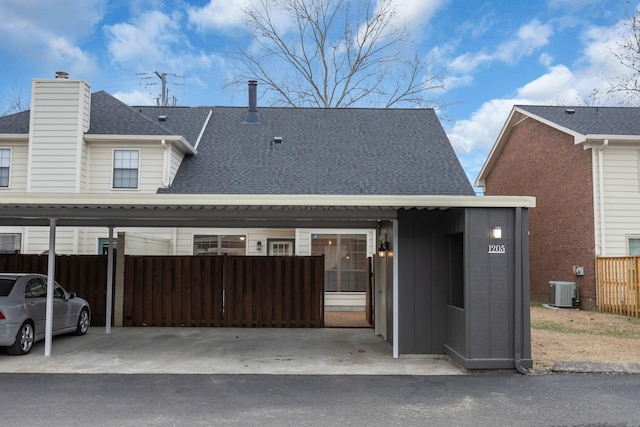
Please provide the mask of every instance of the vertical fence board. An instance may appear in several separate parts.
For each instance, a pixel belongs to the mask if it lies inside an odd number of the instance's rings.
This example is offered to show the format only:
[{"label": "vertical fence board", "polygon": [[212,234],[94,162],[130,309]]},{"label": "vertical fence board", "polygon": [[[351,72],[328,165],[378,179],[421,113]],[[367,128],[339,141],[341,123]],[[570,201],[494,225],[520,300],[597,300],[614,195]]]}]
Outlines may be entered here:
[{"label": "vertical fence board", "polygon": [[597,257],[596,270],[597,308],[602,311],[625,315],[629,316],[640,317],[640,303],[638,271],[640,267],[640,257]]}]

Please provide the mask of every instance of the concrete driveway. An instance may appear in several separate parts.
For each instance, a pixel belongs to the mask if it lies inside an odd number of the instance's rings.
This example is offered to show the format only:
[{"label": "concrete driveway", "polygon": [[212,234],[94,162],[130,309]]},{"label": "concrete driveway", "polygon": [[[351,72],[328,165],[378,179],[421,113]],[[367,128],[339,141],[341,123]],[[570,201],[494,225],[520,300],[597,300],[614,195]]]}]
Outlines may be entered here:
[{"label": "concrete driveway", "polygon": [[281,329],[207,328],[113,328],[108,336],[103,327],[92,327],[85,336],[60,336],[53,339],[51,356],[44,357],[44,340],[35,344],[30,354],[25,356],[10,356],[0,353],[0,373],[101,373],[140,374],[239,374],[376,375],[458,375],[467,373],[444,356],[404,356],[393,360],[391,347],[369,328]]}]

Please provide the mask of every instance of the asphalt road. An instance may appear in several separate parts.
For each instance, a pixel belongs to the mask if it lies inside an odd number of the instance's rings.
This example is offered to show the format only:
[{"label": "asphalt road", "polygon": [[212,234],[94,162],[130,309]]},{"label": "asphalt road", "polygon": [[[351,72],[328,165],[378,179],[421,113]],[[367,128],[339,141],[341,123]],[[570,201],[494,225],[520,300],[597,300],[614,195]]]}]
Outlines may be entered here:
[{"label": "asphalt road", "polygon": [[640,426],[640,375],[558,374],[527,376],[510,373],[493,373],[461,376],[310,376],[288,375],[118,375],[84,374],[0,374],[0,424],[7,426],[173,426],[177,425],[238,426],[598,426]]}]

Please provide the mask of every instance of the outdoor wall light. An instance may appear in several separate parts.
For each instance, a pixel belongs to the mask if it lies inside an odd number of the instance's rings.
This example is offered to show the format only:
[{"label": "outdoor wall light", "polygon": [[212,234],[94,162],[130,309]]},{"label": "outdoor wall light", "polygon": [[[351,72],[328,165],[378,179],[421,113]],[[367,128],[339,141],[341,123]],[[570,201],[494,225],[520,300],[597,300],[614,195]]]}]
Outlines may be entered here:
[{"label": "outdoor wall light", "polygon": [[256,245],[256,249],[257,251],[261,251],[262,249],[262,243],[261,241],[257,241]]},{"label": "outdoor wall light", "polygon": [[381,244],[379,248],[378,249],[378,256],[381,258],[385,257],[389,244],[388,242],[381,242]]},{"label": "outdoor wall light", "polygon": [[491,233],[491,237],[494,239],[501,239],[502,237],[502,230],[500,226],[494,226],[492,229]]}]

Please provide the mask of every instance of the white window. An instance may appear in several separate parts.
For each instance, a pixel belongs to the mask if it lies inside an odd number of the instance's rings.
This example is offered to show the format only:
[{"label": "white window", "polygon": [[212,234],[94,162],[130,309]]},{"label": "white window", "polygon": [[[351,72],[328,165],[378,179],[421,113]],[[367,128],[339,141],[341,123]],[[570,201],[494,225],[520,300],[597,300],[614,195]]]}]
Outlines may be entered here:
[{"label": "white window", "polygon": [[0,188],[9,188],[10,168],[11,150],[3,147],[0,151]]},{"label": "white window", "polygon": [[193,240],[193,255],[221,255],[225,254],[234,255],[246,255],[246,237],[243,235],[194,235]]},{"label": "white window", "polygon": [[367,282],[367,236],[363,234],[312,234],[312,255],[319,255],[324,254],[325,260],[325,292],[365,292]]},{"label": "white window", "polygon": [[628,238],[628,252],[629,256],[640,256],[640,237],[632,237]]},{"label": "white window", "polygon": [[17,253],[20,251],[21,243],[21,233],[0,233],[0,253]]},{"label": "white window", "polygon": [[114,150],[113,175],[113,188],[132,189],[137,189],[139,181],[139,150]]},{"label": "white window", "polygon": [[268,245],[267,254],[273,256],[288,256],[293,255],[294,249],[294,239],[277,239],[279,240],[268,239]]}]

